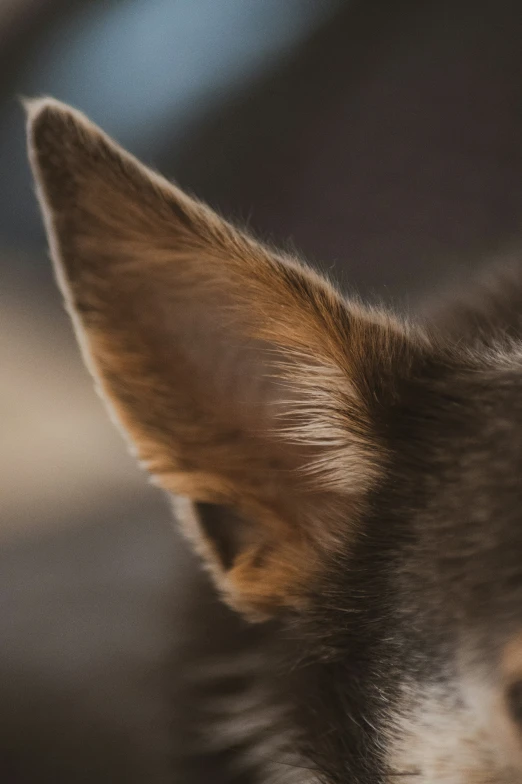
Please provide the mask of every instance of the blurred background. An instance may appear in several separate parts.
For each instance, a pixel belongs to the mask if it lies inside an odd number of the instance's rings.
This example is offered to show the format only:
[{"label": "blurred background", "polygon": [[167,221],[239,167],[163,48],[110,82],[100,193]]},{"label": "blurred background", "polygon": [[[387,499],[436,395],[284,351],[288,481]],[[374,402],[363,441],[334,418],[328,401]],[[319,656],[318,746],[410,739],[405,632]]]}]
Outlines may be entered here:
[{"label": "blurred background", "polygon": [[[410,310],[448,287],[463,286],[478,267],[519,247],[522,228],[522,5],[516,0],[154,0],[0,0],[0,435],[0,696],[2,700],[0,769],[6,781],[163,781],[156,746],[166,724],[158,672],[173,642],[169,632],[183,575],[193,567],[183,543],[172,533],[167,502],[149,487],[110,425],[80,361],[53,279],[27,162],[20,96],[50,94],[81,109],[132,152],[233,218],[246,220],[261,237],[289,244],[336,275],[344,287]],[[113,768],[97,767],[98,750],[111,748]]]}]

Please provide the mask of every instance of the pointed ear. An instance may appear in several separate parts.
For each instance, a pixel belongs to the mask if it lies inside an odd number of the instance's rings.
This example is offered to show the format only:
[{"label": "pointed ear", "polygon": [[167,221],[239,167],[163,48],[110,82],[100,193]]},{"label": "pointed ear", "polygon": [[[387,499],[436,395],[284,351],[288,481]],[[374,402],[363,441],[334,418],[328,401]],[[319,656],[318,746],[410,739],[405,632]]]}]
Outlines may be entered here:
[{"label": "pointed ear", "polygon": [[398,324],[383,315],[347,305],[330,285],[293,259],[266,248],[136,161],[75,110],[49,99],[29,104],[29,151],[58,278],[86,360],[110,408],[132,442],[140,458],[164,489],[183,498],[187,530],[211,567],[229,602],[252,615],[269,615],[279,607],[303,605],[310,582],[321,569],[324,553],[353,538],[365,496],[381,469],[383,450],[374,426],[374,408],[383,402],[395,367],[409,351],[409,338]]}]

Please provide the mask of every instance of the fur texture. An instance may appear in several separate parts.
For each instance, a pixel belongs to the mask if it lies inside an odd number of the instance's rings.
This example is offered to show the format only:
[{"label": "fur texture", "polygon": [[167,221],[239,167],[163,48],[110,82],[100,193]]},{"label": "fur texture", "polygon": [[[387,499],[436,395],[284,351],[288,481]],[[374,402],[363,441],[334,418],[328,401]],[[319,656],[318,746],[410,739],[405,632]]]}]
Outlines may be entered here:
[{"label": "fur texture", "polygon": [[193,672],[200,685],[197,755],[227,754],[228,781],[284,781],[373,784],[408,775],[425,784],[502,784],[522,782],[521,725],[522,530],[520,526],[522,441],[517,431],[522,415],[522,352],[520,346],[521,272],[513,268],[509,284],[488,283],[482,294],[449,308],[425,325],[406,325],[394,316],[343,299],[333,286],[299,261],[265,247],[136,161],[75,110],[48,99],[28,105],[30,155],[59,281],[88,364],[113,415],[158,483],[177,498],[179,517],[229,603],[249,617],[266,621],[255,638]]}]

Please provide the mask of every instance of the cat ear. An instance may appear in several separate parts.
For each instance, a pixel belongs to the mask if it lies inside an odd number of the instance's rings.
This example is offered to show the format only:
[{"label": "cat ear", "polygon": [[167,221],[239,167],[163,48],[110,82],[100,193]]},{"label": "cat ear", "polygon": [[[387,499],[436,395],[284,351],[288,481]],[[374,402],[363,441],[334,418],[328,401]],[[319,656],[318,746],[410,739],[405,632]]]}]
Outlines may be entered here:
[{"label": "cat ear", "polygon": [[373,409],[384,395],[395,366],[408,351],[410,339],[401,326],[386,316],[347,304],[328,283],[293,259],[268,249],[135,160],[75,110],[49,99],[29,103],[29,152],[57,274],[88,365],[117,421],[128,435],[140,459],[162,487],[181,498],[188,533],[209,564],[228,601],[250,615],[267,616],[282,607],[300,607],[306,600],[308,587],[321,570],[325,554],[356,535],[360,506],[381,468],[382,447],[373,422]]}]

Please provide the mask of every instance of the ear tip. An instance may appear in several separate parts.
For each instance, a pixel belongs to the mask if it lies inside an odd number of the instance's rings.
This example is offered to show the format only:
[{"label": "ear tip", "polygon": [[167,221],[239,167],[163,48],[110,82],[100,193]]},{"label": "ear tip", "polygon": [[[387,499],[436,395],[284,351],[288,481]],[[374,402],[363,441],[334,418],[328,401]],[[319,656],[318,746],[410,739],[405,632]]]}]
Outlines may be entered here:
[{"label": "ear tip", "polygon": [[30,158],[33,163],[39,162],[38,168],[63,168],[67,160],[70,165],[74,160],[77,167],[80,160],[86,156],[100,135],[98,131],[82,113],[68,105],[50,97],[21,99],[27,116],[27,136]]},{"label": "ear tip", "polygon": [[36,150],[55,145],[62,139],[67,126],[71,127],[74,123],[74,109],[52,98],[38,98],[22,99],[22,103],[27,115],[27,129],[29,141]]},{"label": "ear tip", "polygon": [[20,100],[30,121],[33,121],[39,115],[52,112],[56,113],[69,111],[71,108],[66,104],[50,96],[41,96],[37,97],[21,96]]}]

